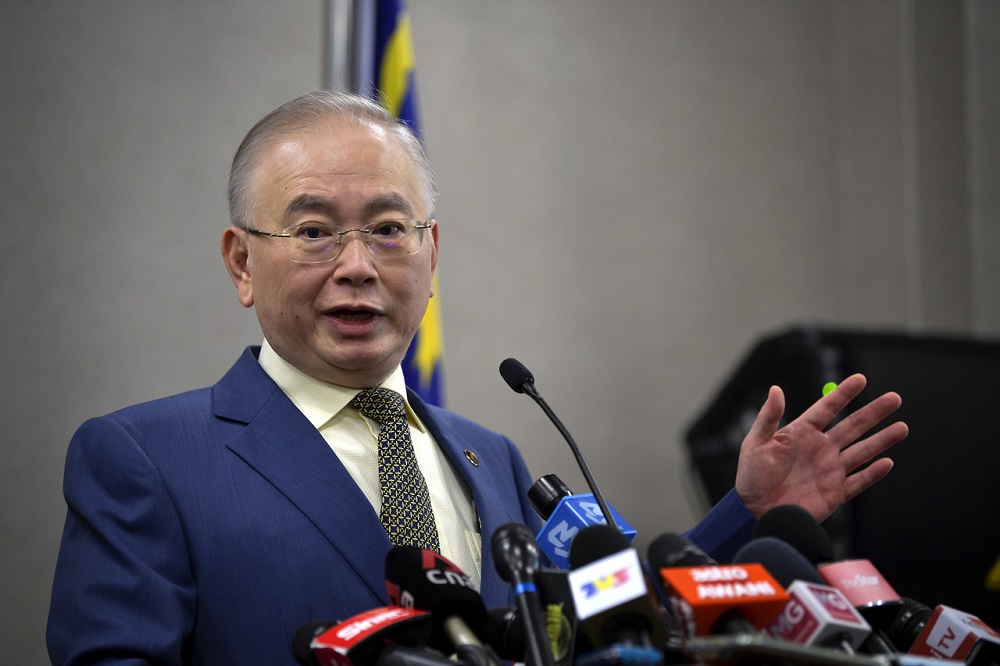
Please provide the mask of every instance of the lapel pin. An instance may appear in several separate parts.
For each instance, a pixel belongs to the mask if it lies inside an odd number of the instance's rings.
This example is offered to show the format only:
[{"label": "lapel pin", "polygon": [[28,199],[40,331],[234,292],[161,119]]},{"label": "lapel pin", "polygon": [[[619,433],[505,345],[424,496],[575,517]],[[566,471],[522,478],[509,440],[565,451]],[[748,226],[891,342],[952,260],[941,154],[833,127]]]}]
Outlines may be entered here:
[{"label": "lapel pin", "polygon": [[465,450],[464,452],[467,459],[473,466],[479,466],[479,462],[477,454],[470,450]]}]

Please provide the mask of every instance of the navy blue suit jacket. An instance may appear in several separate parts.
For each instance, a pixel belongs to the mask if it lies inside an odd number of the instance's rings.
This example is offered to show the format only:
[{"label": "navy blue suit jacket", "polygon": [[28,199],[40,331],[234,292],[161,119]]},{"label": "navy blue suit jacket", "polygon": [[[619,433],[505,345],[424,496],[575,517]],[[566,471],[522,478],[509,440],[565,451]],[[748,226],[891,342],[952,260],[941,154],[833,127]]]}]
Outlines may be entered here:
[{"label": "navy blue suit jacket", "polygon": [[[216,386],[136,406],[84,423],[69,445],[64,484],[68,513],[53,589],[47,640],[53,663],[128,655],[158,663],[251,664],[293,663],[290,638],[299,626],[310,621],[334,621],[387,603],[383,564],[391,545],[375,511],[326,442],[259,365],[250,348]],[[484,537],[481,593],[488,606],[511,605],[510,587],[496,575],[490,551],[490,536],[502,523],[517,522],[540,526],[525,497],[532,480],[518,451],[510,441],[450,412],[427,405],[411,394],[409,402],[471,489]],[[474,451],[480,464],[473,467],[463,451]]]},{"label": "navy blue suit jacket", "polygon": [[[52,663],[268,664],[292,664],[291,637],[302,624],[312,621],[336,621],[387,603],[383,563],[391,545],[371,505],[320,434],[256,362],[256,348],[249,348],[216,386],[130,407],[84,423],[74,436],[67,455],[64,488],[68,511],[54,582],[46,641]],[[502,524],[521,521],[537,531],[541,524],[525,498],[532,479],[513,442],[453,413],[426,404],[411,393],[409,402],[471,489],[483,534],[481,595],[488,607],[514,605],[509,586],[497,576],[490,551],[491,534]],[[708,515],[705,547],[744,540],[746,521],[737,504]],[[464,450],[474,451],[480,465],[470,464]]]}]

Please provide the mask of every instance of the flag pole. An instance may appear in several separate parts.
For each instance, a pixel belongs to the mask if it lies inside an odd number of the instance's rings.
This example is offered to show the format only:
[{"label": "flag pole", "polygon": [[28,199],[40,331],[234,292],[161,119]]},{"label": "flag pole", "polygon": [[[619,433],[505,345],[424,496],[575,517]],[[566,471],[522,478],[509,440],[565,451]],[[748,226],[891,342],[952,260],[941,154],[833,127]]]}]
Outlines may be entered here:
[{"label": "flag pole", "polygon": [[351,90],[370,98],[375,98],[375,83],[377,79],[376,66],[376,50],[375,43],[377,0],[353,0],[353,27],[351,79]]},{"label": "flag pole", "polygon": [[375,88],[375,48],[374,43],[376,12],[376,0],[323,0],[323,58],[322,87],[333,90],[349,90],[372,98]]},{"label": "flag pole", "polygon": [[323,41],[322,87],[331,90],[349,90],[351,86],[353,10],[353,0],[323,0],[323,15],[322,19]]}]

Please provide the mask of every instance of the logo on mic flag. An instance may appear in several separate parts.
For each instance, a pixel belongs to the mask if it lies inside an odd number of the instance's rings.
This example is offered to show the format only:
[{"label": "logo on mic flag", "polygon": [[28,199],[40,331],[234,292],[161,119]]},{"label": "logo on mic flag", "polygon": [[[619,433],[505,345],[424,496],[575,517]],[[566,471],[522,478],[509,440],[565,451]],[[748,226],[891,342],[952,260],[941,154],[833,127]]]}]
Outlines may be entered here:
[{"label": "logo on mic flag", "polygon": [[605,592],[611,590],[616,587],[627,584],[629,577],[629,570],[625,568],[589,583],[583,583],[581,586],[581,591],[587,598],[591,598],[601,592]]},{"label": "logo on mic flag", "polygon": [[[390,554],[395,557],[412,561],[418,558],[423,580],[434,586],[456,586],[468,589],[475,593],[475,588],[467,575],[456,565],[435,551],[409,546],[396,546]],[[386,577],[386,588],[390,603],[408,608],[414,608],[413,591],[404,589],[396,582]]]},{"label": "logo on mic flag", "polygon": [[424,611],[392,606],[376,608],[353,616],[315,637],[310,644],[311,654],[319,666],[353,666],[358,663],[372,663],[385,644],[420,645],[427,641],[431,626],[431,615]]},{"label": "logo on mic flag", "polygon": [[790,598],[783,610],[767,629],[771,636],[802,645],[814,645],[830,639],[840,638],[856,649],[871,632],[870,626],[839,590],[833,587],[814,584],[796,580],[787,590]]},{"label": "logo on mic flag", "polygon": [[820,575],[830,585],[840,590],[852,605],[857,608],[883,605],[890,602],[899,602],[901,598],[869,560],[855,559],[824,564],[818,568]]},{"label": "logo on mic flag", "polygon": [[710,632],[715,622],[732,609],[740,608],[743,614],[754,626],[764,627],[783,609],[790,596],[779,583],[758,563],[737,565],[693,567],[670,567],[660,569],[660,575],[667,592],[671,597],[677,615],[690,635],[704,635]]},{"label": "logo on mic flag", "polygon": [[978,645],[986,664],[988,659],[1000,659],[1000,634],[976,616],[945,606],[938,605],[935,609],[909,652],[918,655],[927,655],[940,659],[965,659]]},{"label": "logo on mic flag", "polygon": [[[586,493],[562,498],[548,520],[537,535],[537,543],[554,567],[560,569],[569,569],[569,551],[571,543],[580,530],[590,526],[607,524],[602,512],[592,493]],[[613,518],[621,533],[630,541],[635,537],[636,531],[613,507],[609,507]]]},{"label": "logo on mic flag", "polygon": [[569,572],[568,579],[579,619],[586,619],[608,609],[613,608],[647,593],[641,565],[635,549],[626,549]]}]

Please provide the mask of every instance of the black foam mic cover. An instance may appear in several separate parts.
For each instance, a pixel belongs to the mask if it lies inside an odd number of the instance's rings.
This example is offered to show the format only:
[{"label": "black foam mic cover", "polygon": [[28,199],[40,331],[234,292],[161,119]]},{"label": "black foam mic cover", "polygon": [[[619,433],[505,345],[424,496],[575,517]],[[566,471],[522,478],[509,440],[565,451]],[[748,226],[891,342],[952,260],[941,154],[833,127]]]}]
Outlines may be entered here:
[{"label": "black foam mic cover", "polygon": [[431,646],[445,651],[450,643],[443,625],[449,617],[460,617],[474,634],[481,635],[486,623],[487,613],[482,599],[462,570],[439,554],[432,551],[411,546],[396,546],[386,555],[385,572],[387,590],[392,603],[429,611],[434,619],[430,642]]},{"label": "black foam mic cover", "polygon": [[311,642],[318,636],[327,630],[336,625],[336,623],[324,622],[311,622],[300,626],[293,636],[292,641],[292,652],[296,662],[302,666],[317,666],[317,662],[312,653],[311,648]]},{"label": "black foam mic cover", "polygon": [[692,567],[716,565],[718,563],[689,540],[682,536],[675,533],[665,533],[656,538],[650,545],[648,552],[648,560],[654,571],[664,568],[679,567]]},{"label": "black foam mic cover", "polygon": [[832,561],[834,558],[833,547],[828,534],[819,522],[805,509],[797,505],[787,504],[772,508],[759,518],[753,533],[754,538],[771,537],[784,541],[815,565]]},{"label": "black foam mic cover", "polygon": [[569,559],[571,569],[576,569],[631,547],[628,539],[615,529],[604,525],[593,525],[582,530],[575,536],[571,544]]},{"label": "black foam mic cover", "polygon": [[499,371],[505,381],[515,392],[524,393],[524,384],[533,384],[534,380],[531,372],[520,362],[516,359],[512,358],[507,358],[500,364]]},{"label": "black foam mic cover", "polygon": [[501,658],[515,662],[524,660],[527,647],[527,640],[524,625],[516,607],[498,607],[487,611],[488,618],[483,633],[483,641],[491,646]]},{"label": "black foam mic cover", "polygon": [[786,589],[796,580],[821,585],[826,585],[825,581],[812,563],[793,547],[784,541],[773,537],[758,537],[745,544],[734,556],[733,563],[740,564],[759,563]]},{"label": "black foam mic cover", "polygon": [[494,533],[492,540],[492,552],[496,569],[504,581],[512,585],[527,583],[534,583],[534,578],[540,567],[541,552],[530,529],[525,525],[518,523],[508,523],[498,528]]}]

